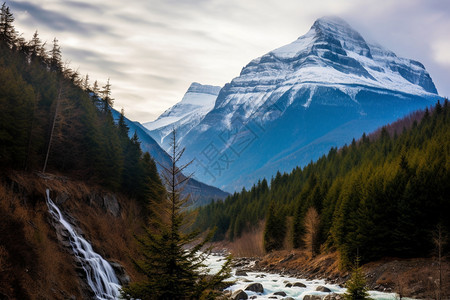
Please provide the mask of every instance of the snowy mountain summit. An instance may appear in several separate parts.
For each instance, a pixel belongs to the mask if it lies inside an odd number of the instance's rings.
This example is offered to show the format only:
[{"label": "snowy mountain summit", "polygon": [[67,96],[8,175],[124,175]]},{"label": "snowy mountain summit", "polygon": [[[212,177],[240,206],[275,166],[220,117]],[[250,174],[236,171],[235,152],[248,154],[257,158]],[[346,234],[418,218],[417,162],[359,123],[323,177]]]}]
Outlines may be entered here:
[{"label": "snowy mountain summit", "polygon": [[[392,52],[374,43],[367,43],[363,37],[342,19],[335,17],[324,17],[315,21],[310,30],[291,44],[281,47],[251,61],[241,72],[240,76],[234,79],[224,90],[216,105],[217,108],[229,105],[237,106],[243,109],[246,117],[256,112],[259,107],[266,106],[282,97],[288,97],[287,105],[291,105],[294,99],[306,99],[302,106],[309,107],[317,87],[322,86],[335,88],[350,96],[356,102],[354,98],[362,88],[373,88],[424,96],[429,96],[437,93],[434,83],[422,64],[416,61],[398,57]],[[223,121],[228,122],[230,116]]]},{"label": "snowy mountain summit", "polygon": [[194,82],[190,86],[181,101],[168,109],[154,121],[143,123],[144,127],[148,129],[151,136],[160,143],[163,148],[168,152],[170,142],[167,138],[173,128],[177,128],[177,135],[180,141],[187,132],[199,123],[202,119],[214,106],[214,104],[221,87],[218,86],[204,85]]},{"label": "snowy mountain summit", "polygon": [[420,62],[403,58],[375,43],[367,41],[345,21],[336,17],[326,17],[316,20],[308,32],[293,42],[253,60],[244,67],[239,75],[220,90],[213,108],[193,127],[189,127],[181,143],[186,148],[185,157],[196,162],[195,176],[204,181],[232,191],[252,184],[264,177],[269,178],[279,171],[290,171],[297,166],[302,166],[328,152],[330,148],[340,146],[387,123],[392,122],[410,112],[434,103],[439,97],[431,77]]}]

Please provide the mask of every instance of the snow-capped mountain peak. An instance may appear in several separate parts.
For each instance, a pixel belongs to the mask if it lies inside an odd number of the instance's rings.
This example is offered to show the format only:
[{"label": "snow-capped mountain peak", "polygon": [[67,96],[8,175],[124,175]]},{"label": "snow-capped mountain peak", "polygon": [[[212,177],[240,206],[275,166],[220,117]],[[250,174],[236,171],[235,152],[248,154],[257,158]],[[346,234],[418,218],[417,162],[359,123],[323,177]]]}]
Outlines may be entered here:
[{"label": "snow-capped mountain peak", "polygon": [[[259,177],[269,177],[278,170],[285,171],[316,158],[333,146],[338,146],[374,129],[383,124],[394,121],[406,113],[430,104],[438,98],[434,83],[423,65],[416,61],[399,57],[395,53],[367,40],[346,22],[338,17],[324,17],[316,20],[307,33],[289,44],[278,48],[249,62],[242,70],[240,75],[222,88],[215,102],[214,108],[204,116],[199,124],[190,130],[183,140],[187,159],[196,159],[205,170],[196,172],[198,178],[228,187],[240,188],[239,184],[247,185]],[[211,160],[210,153],[218,154]]]},{"label": "snow-capped mountain peak", "polygon": [[221,87],[209,85],[204,85],[194,82],[190,86],[181,101],[168,109],[154,121],[148,122],[143,124],[153,138],[158,141],[163,148],[167,151],[169,147],[169,141],[165,138],[169,135],[173,128],[177,129],[177,134],[180,141],[184,135],[188,133],[190,129],[197,125],[209,111],[213,109],[216,99]]},{"label": "snow-capped mountain peak", "polygon": [[[240,76],[234,79],[226,88],[237,92],[225,97],[219,96],[216,104],[217,108],[233,105],[247,111],[247,115],[254,113],[259,107],[268,105],[267,100],[273,99],[268,93],[283,94],[288,91],[293,95],[300,89],[312,84],[333,85],[345,90],[350,86],[355,87],[359,86],[375,88],[425,96],[430,96],[437,93],[435,86],[423,65],[413,60],[398,57],[392,52],[374,43],[369,43],[345,21],[337,17],[324,17],[315,21],[311,28],[306,34],[289,44],[274,50],[252,61],[242,69]],[[246,94],[247,100],[253,97],[252,101],[244,101],[238,94]],[[227,118],[222,121],[227,124]]]}]

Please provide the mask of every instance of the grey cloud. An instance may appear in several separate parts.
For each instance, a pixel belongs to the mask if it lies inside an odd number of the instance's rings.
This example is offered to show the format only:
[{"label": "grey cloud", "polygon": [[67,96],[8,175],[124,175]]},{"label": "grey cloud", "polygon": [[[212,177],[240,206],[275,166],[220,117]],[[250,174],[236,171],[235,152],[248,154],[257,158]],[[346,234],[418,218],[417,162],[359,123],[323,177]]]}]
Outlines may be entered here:
[{"label": "grey cloud", "polygon": [[149,20],[145,20],[134,15],[120,13],[115,15],[117,18],[130,24],[138,25],[142,25],[160,28],[168,28],[171,27],[167,24],[161,22],[157,22]]},{"label": "grey cloud", "polygon": [[[169,107],[181,99],[191,81],[221,85],[232,80],[249,61],[267,52],[290,42],[307,32],[313,21],[325,14],[339,14],[366,38],[372,39],[401,56],[419,60],[427,67],[441,94],[450,95],[450,84],[447,75],[450,71],[450,67],[436,62],[432,46],[435,39],[446,40],[450,29],[450,1],[434,0],[362,0],[324,0],[313,2],[306,0],[285,0],[281,6],[278,0],[129,0],[125,2],[118,0],[8,0],[13,11],[28,11],[27,17],[17,19],[29,30],[45,28],[46,33],[55,34],[65,33],[61,40],[64,57],[72,60],[74,65],[81,65],[84,71],[102,82],[111,75],[117,106],[123,105],[128,114],[134,119],[149,121],[164,106]],[[148,102],[149,115],[145,116],[136,103]]]},{"label": "grey cloud", "polygon": [[73,57],[77,58],[77,61],[84,62],[91,65],[97,69],[101,69],[110,76],[114,75],[117,76],[124,76],[124,70],[126,70],[128,66],[125,62],[119,62],[108,60],[103,53],[95,52],[90,50],[75,48],[69,48],[65,49],[63,54],[65,58],[69,58]]},{"label": "grey cloud", "polygon": [[27,1],[15,1],[10,3],[11,8],[15,11],[24,11],[28,12],[31,18],[38,24],[43,24],[52,30],[63,32],[74,32],[80,34],[91,36],[95,33],[98,34],[100,33],[107,34],[114,36],[107,26],[82,22],[68,17],[65,13],[49,10]]},{"label": "grey cloud", "polygon": [[106,11],[105,10],[103,6],[97,6],[89,3],[77,1],[74,1],[64,0],[62,3],[67,6],[71,7],[72,8],[79,9],[87,11],[87,10],[90,11],[94,12],[98,14],[102,14]]}]

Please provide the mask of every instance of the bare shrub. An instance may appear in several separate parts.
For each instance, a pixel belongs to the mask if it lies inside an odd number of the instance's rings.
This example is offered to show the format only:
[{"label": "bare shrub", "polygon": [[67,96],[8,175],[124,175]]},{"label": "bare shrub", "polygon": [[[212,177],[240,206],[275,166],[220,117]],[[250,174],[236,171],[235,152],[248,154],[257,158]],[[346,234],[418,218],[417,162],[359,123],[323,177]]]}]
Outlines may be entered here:
[{"label": "bare shrub", "polygon": [[242,233],[241,237],[235,240],[229,244],[227,244],[227,247],[232,254],[237,257],[251,257],[260,256],[264,255],[263,238],[264,225],[261,223],[253,230]]}]

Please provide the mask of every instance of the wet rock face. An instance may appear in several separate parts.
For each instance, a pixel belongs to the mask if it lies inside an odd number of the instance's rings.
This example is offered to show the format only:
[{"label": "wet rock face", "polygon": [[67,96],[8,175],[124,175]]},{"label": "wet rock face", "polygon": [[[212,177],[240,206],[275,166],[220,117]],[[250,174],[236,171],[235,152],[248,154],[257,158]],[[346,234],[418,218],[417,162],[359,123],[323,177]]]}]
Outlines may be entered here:
[{"label": "wet rock face", "polygon": [[120,263],[116,262],[109,262],[113,269],[119,281],[122,286],[129,284],[131,280],[129,276],[124,268]]},{"label": "wet rock face", "polygon": [[114,217],[118,217],[120,214],[120,205],[118,201],[116,196],[113,194],[106,194],[102,196],[98,194],[94,193],[90,195],[89,196],[89,204],[91,205],[95,205],[99,207],[105,212],[107,212],[113,215]]},{"label": "wet rock face", "polygon": [[234,300],[243,300],[248,299],[248,295],[242,290],[238,290],[236,291],[231,295],[231,299]]},{"label": "wet rock face", "polygon": [[107,194],[103,196],[103,206],[105,210],[113,215],[113,216],[118,217],[120,213],[120,206],[115,195],[111,194]]},{"label": "wet rock face", "polygon": [[70,195],[64,192],[62,193],[57,195],[55,199],[55,201],[57,205],[64,204],[70,197]]},{"label": "wet rock face", "polygon": [[264,291],[263,285],[259,283],[253,283],[249,285],[245,288],[245,290],[252,291],[258,293],[263,293]]}]

